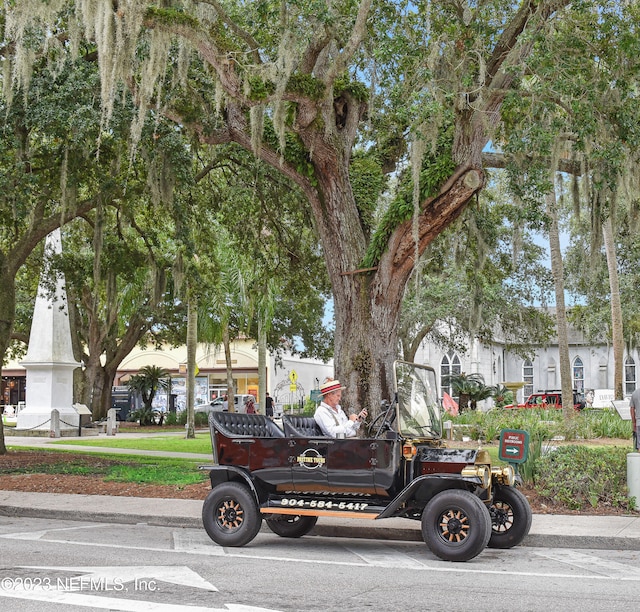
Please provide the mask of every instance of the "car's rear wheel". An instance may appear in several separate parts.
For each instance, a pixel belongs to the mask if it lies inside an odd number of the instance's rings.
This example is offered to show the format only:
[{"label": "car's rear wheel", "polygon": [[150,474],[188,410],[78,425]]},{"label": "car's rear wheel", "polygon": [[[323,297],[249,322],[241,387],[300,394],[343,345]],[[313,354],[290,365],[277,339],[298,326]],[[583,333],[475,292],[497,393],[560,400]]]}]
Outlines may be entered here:
[{"label": "car's rear wheel", "polygon": [[298,538],[303,536],[310,532],[317,523],[318,517],[312,516],[290,515],[275,515],[273,518],[265,519],[265,521],[270,530],[281,537],[292,538]]},{"label": "car's rear wheel", "polygon": [[204,502],[202,514],[204,528],[211,539],[218,544],[224,546],[242,546],[253,540],[260,529],[262,519],[255,498],[247,486],[234,482],[226,482],[215,487],[208,495]]},{"label": "car's rear wheel", "polygon": [[520,544],[529,532],[532,521],[532,512],[527,499],[520,491],[513,487],[497,485],[495,490],[493,502],[489,509],[492,522],[492,533],[488,545],[491,548],[504,549],[511,548]]},{"label": "car's rear wheel", "polygon": [[468,491],[455,489],[441,492],[435,496],[427,505],[422,514],[422,533],[424,541],[435,555],[444,560],[451,561],[466,561],[475,557],[485,549],[491,535],[491,518],[488,510],[480,499]]}]

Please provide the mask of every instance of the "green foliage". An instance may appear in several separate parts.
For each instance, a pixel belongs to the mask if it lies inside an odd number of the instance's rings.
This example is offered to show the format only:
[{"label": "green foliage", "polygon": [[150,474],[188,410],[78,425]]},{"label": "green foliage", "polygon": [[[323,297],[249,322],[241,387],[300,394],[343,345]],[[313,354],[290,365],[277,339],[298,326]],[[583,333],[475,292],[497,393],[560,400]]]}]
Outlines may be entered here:
[{"label": "green foliage", "polygon": [[449,375],[443,379],[443,385],[450,386],[455,396],[459,396],[459,400],[460,412],[463,413],[469,407],[474,411],[477,407],[477,403],[492,396],[493,388],[489,386],[485,385],[484,378],[481,374],[477,373],[468,374],[464,373]]},{"label": "green foliage", "polygon": [[533,486],[536,481],[538,461],[543,454],[543,445],[544,437],[539,430],[529,437],[529,447],[526,461],[518,466],[518,471],[523,480],[524,483]]},{"label": "green foliage", "polygon": [[466,207],[459,219],[432,242],[423,255],[405,294],[402,309],[399,336],[403,346],[405,359],[413,361],[418,339],[424,336],[447,352],[466,353],[469,348],[469,337],[475,337],[487,344],[497,341],[504,343],[506,349],[523,357],[530,357],[532,347],[547,343],[555,332],[554,322],[545,310],[535,306],[535,302],[544,302],[551,286],[549,272],[542,262],[543,251],[533,240],[529,231],[519,227],[517,219],[521,205],[507,194],[505,181],[491,176],[488,185],[476,202]]},{"label": "green foliage", "polygon": [[135,411],[130,414],[130,420],[140,420],[140,425],[145,425],[153,423],[158,414],[152,408],[152,404],[156,394],[160,390],[167,391],[169,383],[169,372],[163,368],[156,366],[143,366],[136,375],[132,376],[127,383],[129,389],[140,394],[144,405],[140,409]]},{"label": "green foliage", "polygon": [[283,407],[283,414],[292,414],[304,416],[313,416],[317,407],[317,404],[309,398],[307,398],[302,405],[298,403],[294,404],[285,404]]},{"label": "green foliage", "polygon": [[[194,412],[194,426],[199,427],[204,427],[208,426],[208,413],[200,412]],[[183,426],[186,424],[187,416],[187,412],[188,411],[184,410],[179,413],[170,413],[171,420],[176,423]],[[171,424],[167,419],[167,425]]]},{"label": "green foliage", "polygon": [[565,421],[561,410],[541,409],[505,410],[496,408],[487,412],[475,411],[467,411],[452,419],[454,424],[470,425],[474,438],[489,441],[497,439],[502,429],[518,429],[528,431],[531,439],[550,440],[556,436],[566,440],[607,438],[630,439],[632,434],[631,422],[621,419],[616,412],[605,410],[582,411],[569,421]]},{"label": "green foliage", "polygon": [[506,387],[502,385],[498,384],[494,388],[492,396],[494,400],[496,408],[501,408],[507,405],[513,404],[515,400],[514,397],[513,392]]},{"label": "green foliage", "polygon": [[49,474],[60,474],[102,476],[106,480],[112,480],[122,482],[134,482],[161,485],[183,486],[198,483],[206,479],[207,475],[199,470],[196,462],[169,458],[160,458],[128,457],[124,459],[114,459],[110,457],[93,455],[89,457],[82,455],[65,452],[47,451],[38,451],[43,454],[44,462],[9,468],[5,468],[3,473],[12,474],[26,474],[30,473]]},{"label": "green foliage", "polygon": [[311,162],[309,153],[304,146],[300,137],[288,131],[285,136],[285,145],[283,151],[280,147],[279,140],[270,118],[265,119],[263,134],[263,141],[268,144],[281,154],[286,161],[294,167],[299,174],[309,179],[312,185],[317,185],[314,168]]},{"label": "green foliage", "polygon": [[563,446],[545,454],[536,461],[536,487],[540,495],[575,510],[590,506],[594,508],[602,505],[631,510],[635,502],[627,497],[626,472],[626,459],[629,449],[620,447],[592,448],[584,446]]},{"label": "green foliage", "polygon": [[249,89],[248,99],[255,101],[263,101],[275,93],[276,87],[274,83],[266,80],[257,76],[252,75],[247,78]]},{"label": "green foliage", "polygon": [[350,178],[355,200],[364,229],[368,235],[374,225],[374,216],[380,196],[387,185],[387,179],[383,173],[380,165],[373,155],[360,152],[356,152],[352,157],[350,165]]},{"label": "green foliage", "polygon": [[[64,443],[76,446],[96,446],[106,448],[130,449],[138,451],[145,451],[149,450],[170,452],[186,452],[209,455],[212,451],[211,440],[209,433],[198,433],[195,438],[187,438],[175,435],[165,435],[167,428],[150,428],[146,431],[156,435],[141,438],[137,437],[129,438],[120,437],[104,438],[87,438],[64,441]],[[124,423],[120,431],[135,433],[140,433],[140,428],[128,429]],[[181,427],[180,432],[185,432]]]},{"label": "green foliage", "polygon": [[[415,212],[412,193],[413,187],[412,182],[408,182],[401,192],[391,203],[372,237],[371,241],[362,263],[362,267],[372,267],[377,265],[382,255],[387,249],[389,239],[395,229],[403,223],[411,219]],[[425,199],[435,195],[444,181],[450,177],[455,167],[455,163],[451,155],[450,136],[447,134],[440,139],[437,154],[425,158],[420,175],[420,200],[423,204]]]},{"label": "green foliage", "polygon": [[[177,412],[168,412],[164,420],[164,424],[167,426],[173,426],[178,425],[178,416]],[[186,414],[185,416],[185,424],[186,422]]]},{"label": "green foliage", "polygon": [[288,79],[286,90],[293,93],[298,93],[317,101],[321,99],[324,93],[325,89],[324,83],[312,75],[306,74],[295,73]]},{"label": "green foliage", "polygon": [[350,79],[347,74],[335,80],[333,87],[335,97],[344,92],[348,93],[360,102],[367,102],[369,95],[369,91],[364,83]]},{"label": "green foliage", "polygon": [[202,482],[206,477],[206,475],[198,472],[197,468],[187,469],[185,465],[180,463],[149,463],[144,465],[121,464],[113,467],[105,478],[106,481],[127,482],[131,482],[145,484],[156,484],[160,483],[166,485],[181,486],[185,486]]},{"label": "green foliage", "polygon": [[144,405],[139,408],[129,413],[128,418],[129,422],[139,422],[140,426],[146,426],[155,424],[160,415],[159,411],[154,409],[146,405]]},{"label": "green foliage", "polygon": [[196,17],[187,13],[184,11],[173,8],[162,8],[155,6],[150,6],[146,9],[145,18],[159,24],[169,26],[173,26],[177,25],[191,27],[189,28],[197,29],[200,24]]},{"label": "green foliage", "polygon": [[[584,411],[566,423],[560,410],[505,410],[495,409],[486,413],[468,412],[451,419],[455,425],[464,425],[464,433],[476,440],[495,443],[503,429],[517,429],[529,432],[528,460],[518,466],[519,473],[527,485],[535,487],[538,493],[552,501],[564,504],[572,510],[603,505],[626,509],[633,509],[633,505],[626,495],[626,456],[631,450],[631,427],[629,421],[624,421],[615,413],[608,411]],[[558,446],[554,439],[594,439],[599,437],[629,439],[629,447],[571,445]]]}]

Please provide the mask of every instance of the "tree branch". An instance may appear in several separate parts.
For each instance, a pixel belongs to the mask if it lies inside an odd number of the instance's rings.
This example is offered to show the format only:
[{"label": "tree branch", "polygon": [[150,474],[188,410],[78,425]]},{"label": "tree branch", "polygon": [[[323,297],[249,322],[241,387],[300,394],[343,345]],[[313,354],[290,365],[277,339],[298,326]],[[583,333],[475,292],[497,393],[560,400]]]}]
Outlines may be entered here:
[{"label": "tree branch", "polygon": [[504,31],[494,49],[491,57],[487,63],[486,77],[486,83],[490,85],[514,49],[521,35],[533,17],[537,14],[543,18],[543,22],[554,12],[570,4],[571,0],[529,0],[524,2]]},{"label": "tree branch", "polygon": [[[500,153],[483,152],[482,157],[483,168],[504,169],[507,167],[509,161],[506,156]],[[558,162],[557,171],[577,176],[581,176],[583,171],[581,164],[577,160],[559,159]],[[528,156],[527,159],[532,160],[532,156]]]},{"label": "tree branch", "polygon": [[240,28],[236,22],[232,20],[217,0],[199,0],[203,3],[211,5],[218,14],[223,22],[242,40],[246,43],[256,64],[261,64],[262,60],[258,52],[259,46],[258,42],[247,32],[244,29]]},{"label": "tree branch", "polygon": [[366,22],[371,8],[372,0],[361,0],[356,20],[349,39],[336,61],[334,61],[328,72],[325,82],[330,83],[340,74],[344,72],[349,61],[350,61],[360,45],[366,32]]}]

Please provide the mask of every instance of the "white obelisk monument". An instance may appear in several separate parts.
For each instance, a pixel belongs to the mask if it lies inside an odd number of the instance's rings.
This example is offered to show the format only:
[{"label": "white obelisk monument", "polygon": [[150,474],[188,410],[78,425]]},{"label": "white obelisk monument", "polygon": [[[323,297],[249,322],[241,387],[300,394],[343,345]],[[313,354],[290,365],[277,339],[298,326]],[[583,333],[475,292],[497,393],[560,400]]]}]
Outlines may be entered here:
[{"label": "white obelisk monument", "polygon": [[36,299],[27,354],[21,364],[26,369],[26,407],[18,414],[16,430],[32,430],[36,436],[39,432],[51,430],[51,410],[58,409],[60,418],[60,433],[78,431],[79,415],[73,407],[73,370],[81,365],[74,359],[63,274],[57,274],[54,295],[50,295],[46,288],[50,265],[51,255],[62,253],[60,233],[59,229],[51,233],[46,239],[42,273]]}]

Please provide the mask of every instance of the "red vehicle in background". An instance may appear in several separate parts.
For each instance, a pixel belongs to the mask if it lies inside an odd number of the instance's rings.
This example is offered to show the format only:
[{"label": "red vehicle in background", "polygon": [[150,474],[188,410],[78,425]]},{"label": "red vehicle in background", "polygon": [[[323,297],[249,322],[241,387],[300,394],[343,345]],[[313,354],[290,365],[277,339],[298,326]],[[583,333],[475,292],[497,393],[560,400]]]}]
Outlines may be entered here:
[{"label": "red vehicle in background", "polygon": [[[523,404],[512,404],[504,406],[505,409],[533,409],[537,408],[548,409],[562,409],[562,396],[561,391],[557,390],[552,391],[541,391],[531,394]],[[574,390],[573,395],[574,408],[577,412],[585,407],[585,403],[581,393]]]}]

